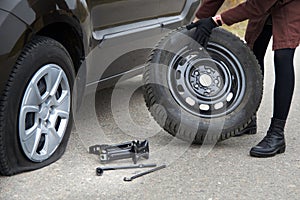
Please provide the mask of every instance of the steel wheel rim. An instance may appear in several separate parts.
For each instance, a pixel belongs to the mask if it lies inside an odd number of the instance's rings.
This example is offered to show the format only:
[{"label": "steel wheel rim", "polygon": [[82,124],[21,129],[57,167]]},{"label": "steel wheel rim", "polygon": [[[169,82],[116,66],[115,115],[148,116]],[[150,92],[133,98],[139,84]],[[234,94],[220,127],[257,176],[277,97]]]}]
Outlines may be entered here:
[{"label": "steel wheel rim", "polygon": [[245,94],[246,86],[245,73],[240,62],[237,58],[231,51],[216,43],[210,42],[207,48],[208,55],[202,48],[198,51],[193,51],[186,47],[178,51],[169,65],[167,78],[168,82],[168,86],[173,97],[178,104],[187,111],[198,117],[209,118],[216,118],[226,115],[236,109],[241,102]]},{"label": "steel wheel rim", "polygon": [[69,122],[71,102],[71,92],[67,76],[61,67],[55,64],[47,64],[38,70],[31,79],[26,88],[20,108],[19,117],[19,138],[24,153],[31,161],[40,162],[49,158],[53,154],[60,144],[63,138]]}]

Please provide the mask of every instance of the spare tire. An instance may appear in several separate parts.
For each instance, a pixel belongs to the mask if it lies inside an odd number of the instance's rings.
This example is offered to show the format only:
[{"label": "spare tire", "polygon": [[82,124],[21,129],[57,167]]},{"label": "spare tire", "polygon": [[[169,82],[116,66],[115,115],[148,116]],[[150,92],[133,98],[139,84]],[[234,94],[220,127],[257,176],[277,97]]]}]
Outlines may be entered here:
[{"label": "spare tire", "polygon": [[203,48],[197,43],[190,38],[194,31],[189,31],[184,28],[180,28],[171,32],[161,40],[153,50],[144,72],[144,97],[148,108],[154,118],[162,128],[171,134],[180,138],[194,143],[215,142],[226,139],[234,135],[240,131],[250,123],[260,104],[262,96],[263,86],[262,74],[258,63],[252,52],[243,41],[236,36],[225,30],[220,28],[213,29],[207,48]]}]

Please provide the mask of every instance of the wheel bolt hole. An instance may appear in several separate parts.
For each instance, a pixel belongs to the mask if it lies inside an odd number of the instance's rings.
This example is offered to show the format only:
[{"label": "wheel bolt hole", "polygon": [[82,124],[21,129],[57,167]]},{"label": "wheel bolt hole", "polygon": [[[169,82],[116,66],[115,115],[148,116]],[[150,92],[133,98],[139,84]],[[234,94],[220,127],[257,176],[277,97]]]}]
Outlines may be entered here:
[{"label": "wheel bolt hole", "polygon": [[48,121],[49,120],[43,122],[43,123],[45,127],[48,127],[49,123]]},{"label": "wheel bolt hole", "polygon": [[52,113],[54,113],[54,106],[50,106],[49,112]]}]

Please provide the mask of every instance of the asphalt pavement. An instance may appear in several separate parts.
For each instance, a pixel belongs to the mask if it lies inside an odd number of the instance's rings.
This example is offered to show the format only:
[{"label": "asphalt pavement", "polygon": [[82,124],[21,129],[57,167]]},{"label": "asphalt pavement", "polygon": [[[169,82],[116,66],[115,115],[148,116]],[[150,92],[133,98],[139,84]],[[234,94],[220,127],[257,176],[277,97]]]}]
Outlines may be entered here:
[{"label": "asphalt pavement", "polygon": [[[140,87],[141,83],[141,75],[119,84],[113,89],[105,89],[86,99],[85,107],[77,119],[65,154],[59,161],[42,169],[9,177],[0,177],[0,200],[6,200],[87,199],[111,200],[128,199],[138,200],[143,199],[163,200],[172,199],[203,199],[207,200],[228,199],[300,199],[300,140],[299,136],[300,124],[300,79],[299,75],[300,59],[300,50],[296,52],[295,60],[296,76],[296,85],[294,98],[286,128],[287,149],[285,153],[275,157],[262,159],[249,157],[249,149],[261,140],[269,124],[272,113],[272,90],[274,79],[273,75],[272,54],[270,49],[267,53],[266,75],[264,85],[264,96],[258,114],[258,133],[254,135],[230,138],[213,146],[206,146],[192,145],[174,138],[160,128],[151,117],[145,105]],[[142,140],[146,138],[150,141],[150,158],[138,163],[155,163],[159,165],[166,164],[166,168],[139,178],[129,182],[124,182],[122,178],[131,176],[148,169],[138,169],[107,171],[101,176],[95,176],[95,168],[101,165],[98,156],[89,154],[87,150],[90,145],[107,143],[115,144],[136,139]],[[110,165],[122,165],[133,164],[129,159],[110,163]]]}]

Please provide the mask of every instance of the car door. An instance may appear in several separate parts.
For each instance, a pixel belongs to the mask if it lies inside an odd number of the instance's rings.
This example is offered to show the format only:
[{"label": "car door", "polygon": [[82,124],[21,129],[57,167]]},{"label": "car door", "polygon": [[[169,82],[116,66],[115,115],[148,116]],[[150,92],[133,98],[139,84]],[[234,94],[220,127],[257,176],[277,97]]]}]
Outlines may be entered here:
[{"label": "car door", "polygon": [[186,0],[159,0],[159,15],[162,16],[168,16],[179,15],[183,9],[185,4],[186,4]]},{"label": "car door", "polygon": [[153,47],[159,38],[152,38],[152,36],[156,36],[159,34],[153,32],[153,26],[158,28],[154,31],[158,31],[160,27],[159,21],[157,19],[160,14],[159,5],[159,0],[89,0],[90,17],[92,28],[92,32],[93,40],[97,42],[97,46],[91,52],[87,60],[87,80],[89,85],[117,76],[130,70],[134,67],[145,62],[149,49]]},{"label": "car door", "polygon": [[91,17],[92,19],[94,31],[95,31],[111,27],[114,27],[131,23],[141,21],[148,19],[156,18],[159,14],[159,5],[158,0],[94,0],[90,3],[92,3]]}]

